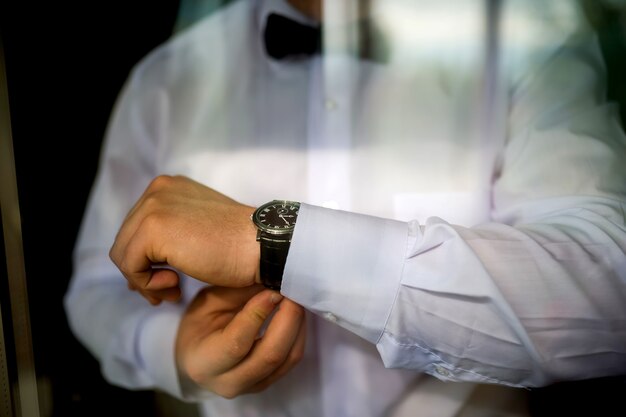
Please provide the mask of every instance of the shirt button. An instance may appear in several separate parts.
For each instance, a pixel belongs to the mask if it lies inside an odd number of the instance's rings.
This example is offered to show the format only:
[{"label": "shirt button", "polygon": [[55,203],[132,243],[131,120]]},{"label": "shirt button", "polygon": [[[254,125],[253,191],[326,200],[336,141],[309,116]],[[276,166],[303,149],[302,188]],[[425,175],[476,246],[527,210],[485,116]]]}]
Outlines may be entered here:
[{"label": "shirt button", "polygon": [[435,365],[435,369],[436,373],[442,376],[449,377],[451,374],[448,370],[439,365]]},{"label": "shirt button", "polygon": [[332,99],[329,98],[325,100],[324,105],[326,109],[326,110],[331,111],[335,110],[337,107],[337,102]]},{"label": "shirt button", "polygon": [[327,312],[323,314],[323,316],[327,321],[331,322],[336,323],[338,319],[337,318],[335,315],[329,312]]}]

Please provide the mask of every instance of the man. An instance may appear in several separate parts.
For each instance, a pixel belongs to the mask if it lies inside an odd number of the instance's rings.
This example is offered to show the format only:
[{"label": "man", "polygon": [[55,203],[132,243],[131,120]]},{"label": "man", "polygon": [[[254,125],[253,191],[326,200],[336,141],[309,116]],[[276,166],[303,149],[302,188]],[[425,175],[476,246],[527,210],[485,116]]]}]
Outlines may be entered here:
[{"label": "man", "polygon": [[[624,134],[603,95],[600,51],[570,2],[553,8],[540,2],[486,2],[445,2],[326,2],[323,12],[316,2],[237,1],[165,44],[137,66],[123,92],[111,122],[98,176],[76,250],[76,271],[65,303],[73,330],[102,362],[104,375],[114,383],[132,388],[153,387],[201,404],[206,415],[308,415],[312,416],[459,415],[501,406],[471,402],[477,388],[501,386],[498,398],[510,398],[506,412],[526,413],[514,403],[524,387],[623,373],[626,368],[626,323]],[[278,14],[312,25],[324,15],[323,55],[272,57],[268,24]],[[385,37],[374,36],[374,57],[358,36],[363,18]],[[263,231],[263,214],[285,223],[286,237]],[[153,307],[127,289],[120,269],[131,287],[153,302],[183,300]],[[253,224],[254,209],[277,198],[290,202],[262,208]],[[263,283],[281,291],[260,289]]]}]

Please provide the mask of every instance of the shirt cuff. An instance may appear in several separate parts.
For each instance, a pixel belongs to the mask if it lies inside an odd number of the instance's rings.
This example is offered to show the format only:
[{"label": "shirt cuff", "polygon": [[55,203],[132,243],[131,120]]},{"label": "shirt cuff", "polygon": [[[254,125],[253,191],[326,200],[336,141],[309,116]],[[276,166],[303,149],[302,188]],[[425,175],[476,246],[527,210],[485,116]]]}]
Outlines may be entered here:
[{"label": "shirt cuff", "polygon": [[186,379],[179,374],[176,364],[175,348],[177,333],[182,316],[181,305],[171,305],[163,304],[155,309],[154,313],[148,316],[144,322],[139,341],[139,353],[144,363],[144,367],[155,387],[169,394],[174,397],[187,402],[197,402],[214,397],[213,393],[200,387],[191,381]]},{"label": "shirt cuff", "polygon": [[144,368],[155,386],[176,398],[182,398],[183,396],[176,366],[175,351],[176,336],[181,318],[181,311],[174,306],[163,305],[156,308],[154,312],[146,317],[141,330],[138,347],[139,351],[139,356],[143,361]]},{"label": "shirt cuff", "polygon": [[373,343],[378,343],[397,293],[406,256],[408,233],[408,223],[365,215],[301,204],[284,272],[281,293],[313,312],[351,331]]}]

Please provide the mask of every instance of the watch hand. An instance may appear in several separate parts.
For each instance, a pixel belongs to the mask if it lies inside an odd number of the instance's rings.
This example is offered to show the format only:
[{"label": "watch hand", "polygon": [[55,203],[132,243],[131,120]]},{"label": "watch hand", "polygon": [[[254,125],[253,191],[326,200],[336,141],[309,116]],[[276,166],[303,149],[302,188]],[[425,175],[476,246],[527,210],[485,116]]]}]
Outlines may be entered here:
[{"label": "watch hand", "polygon": [[289,225],[289,222],[285,219],[283,215],[282,214],[278,216],[283,220],[283,222],[284,220],[286,224]]}]

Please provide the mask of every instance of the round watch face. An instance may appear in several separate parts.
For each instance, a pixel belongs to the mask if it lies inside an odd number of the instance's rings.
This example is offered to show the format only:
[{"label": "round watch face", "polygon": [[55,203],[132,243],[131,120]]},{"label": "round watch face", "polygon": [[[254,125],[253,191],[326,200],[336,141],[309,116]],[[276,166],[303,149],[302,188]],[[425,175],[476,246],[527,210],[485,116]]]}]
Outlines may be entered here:
[{"label": "round watch face", "polygon": [[299,203],[291,201],[273,201],[263,205],[256,210],[253,216],[254,223],[261,229],[272,234],[280,234],[291,233],[294,228],[300,206]]}]

